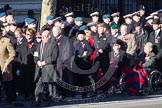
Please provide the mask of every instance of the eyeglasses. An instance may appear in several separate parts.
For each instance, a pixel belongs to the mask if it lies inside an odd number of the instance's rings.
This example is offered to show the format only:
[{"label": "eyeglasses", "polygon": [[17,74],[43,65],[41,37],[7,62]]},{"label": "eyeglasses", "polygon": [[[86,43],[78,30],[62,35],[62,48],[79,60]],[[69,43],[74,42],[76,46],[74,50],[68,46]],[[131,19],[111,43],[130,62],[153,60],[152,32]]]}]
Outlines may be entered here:
[{"label": "eyeglasses", "polygon": [[36,37],[36,39],[41,39],[43,37]]},{"label": "eyeglasses", "polygon": [[32,34],[26,33],[26,35],[30,35]]}]

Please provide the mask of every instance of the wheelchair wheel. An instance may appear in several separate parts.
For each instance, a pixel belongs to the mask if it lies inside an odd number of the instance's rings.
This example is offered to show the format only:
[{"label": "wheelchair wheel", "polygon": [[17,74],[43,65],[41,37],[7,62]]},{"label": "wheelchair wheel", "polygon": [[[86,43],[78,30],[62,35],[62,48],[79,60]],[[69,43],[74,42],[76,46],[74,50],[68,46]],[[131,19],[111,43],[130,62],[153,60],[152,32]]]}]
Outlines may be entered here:
[{"label": "wheelchair wheel", "polygon": [[148,83],[150,90],[151,93],[156,94],[161,93],[162,91],[162,73],[156,70],[154,71],[152,71],[149,76]]},{"label": "wheelchair wheel", "polygon": [[124,72],[121,76],[119,81],[119,85],[121,92],[126,92],[124,79],[126,75]]}]

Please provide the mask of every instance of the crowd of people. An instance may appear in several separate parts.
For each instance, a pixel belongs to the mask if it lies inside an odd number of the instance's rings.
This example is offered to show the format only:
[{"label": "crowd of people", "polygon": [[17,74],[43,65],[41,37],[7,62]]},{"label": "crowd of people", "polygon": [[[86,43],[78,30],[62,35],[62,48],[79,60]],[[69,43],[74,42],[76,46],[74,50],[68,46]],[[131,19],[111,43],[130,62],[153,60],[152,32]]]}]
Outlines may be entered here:
[{"label": "crowd of people", "polygon": [[[142,4],[138,11],[121,17],[119,11],[112,14],[106,14],[102,15],[102,22],[99,22],[99,12],[92,12],[90,16],[92,20],[87,23],[84,22],[82,17],[74,17],[74,12],[67,12],[63,17],[67,18],[63,22],[62,17],[58,17],[50,15],[46,17],[46,24],[39,29],[37,28],[38,22],[34,15],[32,10],[29,10],[30,15],[25,19],[23,24],[19,25],[16,22],[12,13],[12,9],[9,5],[5,5],[4,8],[0,9],[0,87],[4,88],[5,92],[5,96],[0,98],[2,99],[5,97],[6,102],[11,102],[16,101],[16,96],[23,95],[25,100],[33,100],[39,104],[43,100],[53,100],[59,97],[61,101],[67,97],[74,97],[79,93],[67,90],[57,84],[57,79],[63,80],[65,82],[74,86],[84,87],[96,82],[106,73],[111,63],[118,62],[118,67],[109,81],[100,88],[90,92],[81,92],[82,98],[89,97],[96,95],[98,90],[102,91],[102,93],[107,92],[111,85],[116,86],[118,81],[124,70],[126,73],[126,68],[131,68],[137,65],[147,68],[155,68],[161,72],[162,72],[162,50],[162,10],[160,10],[151,14],[147,17],[145,17],[145,8]],[[90,70],[98,60],[99,62],[98,69],[92,74],[80,74],[67,69],[67,65],[74,66],[71,64],[75,63],[77,67],[83,70]],[[129,71],[126,79],[127,85],[127,91],[129,95],[136,95],[141,87],[139,84],[134,85],[134,81],[130,78],[129,79],[130,73]],[[121,25],[120,18],[124,18],[125,22]],[[146,79],[147,74],[140,74]]]}]

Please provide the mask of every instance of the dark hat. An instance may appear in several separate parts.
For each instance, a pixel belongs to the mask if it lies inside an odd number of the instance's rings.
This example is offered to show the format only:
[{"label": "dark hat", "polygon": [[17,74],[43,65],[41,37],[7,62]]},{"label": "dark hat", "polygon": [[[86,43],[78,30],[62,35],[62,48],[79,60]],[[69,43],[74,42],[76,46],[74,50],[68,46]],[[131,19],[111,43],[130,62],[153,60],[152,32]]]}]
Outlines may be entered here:
[{"label": "dark hat", "polygon": [[160,24],[160,20],[158,19],[154,19],[152,23],[153,24]]},{"label": "dark hat", "polygon": [[83,21],[83,18],[81,17],[77,17],[76,16],[75,21]]},{"label": "dark hat", "polygon": [[86,35],[84,31],[85,30],[80,30],[77,32],[77,36],[80,34]]},{"label": "dark hat", "polygon": [[31,23],[35,22],[35,20],[31,18],[25,18],[25,22],[29,24],[33,24]]},{"label": "dark hat", "polygon": [[72,12],[68,13],[64,16],[67,17],[71,17],[69,16],[73,17],[74,15],[74,13]]},{"label": "dark hat", "polygon": [[0,17],[6,16],[6,13],[5,12],[1,12],[0,15]]},{"label": "dark hat", "polygon": [[145,11],[145,6],[141,4],[139,7],[139,10],[141,10]]},{"label": "dark hat", "polygon": [[120,12],[116,12],[110,15],[113,17],[115,17],[120,15]]},{"label": "dark hat", "polygon": [[81,30],[87,30],[88,29],[87,25],[83,25],[78,29]]},{"label": "dark hat", "polygon": [[158,13],[162,13],[162,9],[161,8],[158,12]]},{"label": "dark hat", "polygon": [[28,10],[28,15],[32,15],[31,14],[33,15],[34,13],[33,9],[29,9],[31,10]]},{"label": "dark hat", "polygon": [[128,14],[122,17],[125,19],[128,18],[132,18],[132,14]]},{"label": "dark hat", "polygon": [[99,14],[99,12],[94,12],[90,14],[91,17],[96,16],[100,15]]},{"label": "dark hat", "polygon": [[115,39],[112,41],[112,45],[116,44],[121,45],[121,42],[123,42],[119,39]]},{"label": "dark hat", "polygon": [[110,18],[112,17],[108,14],[105,14],[101,17],[104,19]]},{"label": "dark hat", "polygon": [[0,13],[5,12],[4,8],[0,7]]},{"label": "dark hat", "polygon": [[93,22],[90,22],[86,25],[89,27],[93,26],[97,26],[97,23]]},{"label": "dark hat", "polygon": [[119,26],[117,24],[113,24],[111,27],[111,29],[119,29]]},{"label": "dark hat", "polygon": [[5,6],[4,4],[4,9],[5,11],[10,10],[13,8],[9,6],[11,5],[7,4]]},{"label": "dark hat", "polygon": [[54,16],[50,16],[52,15],[48,16],[47,15],[46,20],[53,20],[54,18]]}]

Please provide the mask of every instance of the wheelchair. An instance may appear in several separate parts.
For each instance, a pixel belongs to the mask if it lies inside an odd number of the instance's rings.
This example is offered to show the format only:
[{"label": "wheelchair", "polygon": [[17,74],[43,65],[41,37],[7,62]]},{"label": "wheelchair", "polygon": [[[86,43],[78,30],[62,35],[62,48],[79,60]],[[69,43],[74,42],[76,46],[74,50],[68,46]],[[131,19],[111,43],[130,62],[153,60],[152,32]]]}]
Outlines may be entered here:
[{"label": "wheelchair", "polygon": [[[162,73],[159,71],[155,69],[151,69],[149,74],[148,75],[145,79],[144,85],[142,86],[142,90],[141,88],[138,92],[143,94],[143,95],[158,94],[162,93]],[[121,92],[121,93],[125,93],[126,91],[126,86],[124,80],[124,79],[126,75],[126,73],[123,73],[120,78],[119,81],[119,85]]]}]

